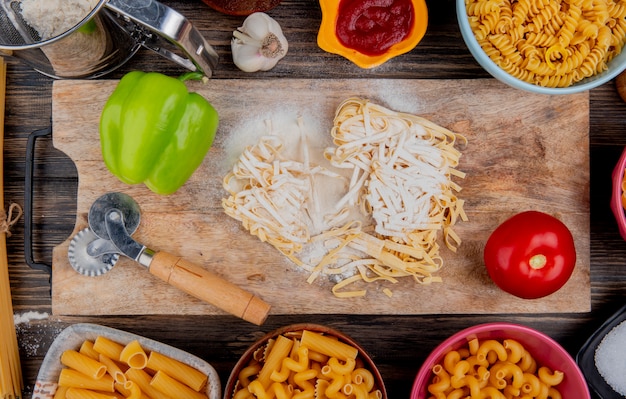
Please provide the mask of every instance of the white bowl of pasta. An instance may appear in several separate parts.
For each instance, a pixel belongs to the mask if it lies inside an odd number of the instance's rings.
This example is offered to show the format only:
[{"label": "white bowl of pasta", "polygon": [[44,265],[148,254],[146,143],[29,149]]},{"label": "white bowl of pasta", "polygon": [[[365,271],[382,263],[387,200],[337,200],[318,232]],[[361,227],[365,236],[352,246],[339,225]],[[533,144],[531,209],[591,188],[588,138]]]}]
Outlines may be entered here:
[{"label": "white bowl of pasta", "polygon": [[566,398],[590,399],[590,394],[584,376],[572,356],[554,340],[545,334],[526,326],[509,323],[485,323],[462,330],[447,339],[431,352],[417,374],[412,390],[411,399],[427,399],[444,393],[444,398],[453,391],[458,390],[455,394],[466,393],[457,397],[523,397],[536,398],[548,393],[548,397],[555,398],[561,397]]},{"label": "white bowl of pasta", "polygon": [[175,397],[182,393],[194,398],[221,399],[221,385],[218,373],[210,364],[195,356],[173,347],[132,333],[90,323],[80,323],[69,326],[60,333],[50,347],[44,359],[37,378],[33,393],[32,399],[50,399],[61,397],[87,398],[94,394],[112,398],[121,397]]},{"label": "white bowl of pasta", "polygon": [[[236,364],[231,373],[224,392],[224,399],[257,398],[272,397],[281,398],[290,397],[298,391],[304,396],[333,398],[360,397],[387,399],[387,395],[381,375],[371,358],[356,342],[346,335],[329,327],[312,324],[295,324],[280,328],[266,335],[247,349]],[[313,396],[315,391],[322,393],[326,396]]]},{"label": "white bowl of pasta", "polygon": [[578,8],[562,0],[550,0],[541,4],[532,1],[506,2],[480,2],[476,0],[456,0],[457,17],[463,39],[471,53],[479,64],[495,78],[515,88],[543,94],[569,94],[586,91],[608,82],[626,69],[626,52],[621,51],[626,39],[626,8],[614,6],[612,1],[604,0],[585,2]]}]

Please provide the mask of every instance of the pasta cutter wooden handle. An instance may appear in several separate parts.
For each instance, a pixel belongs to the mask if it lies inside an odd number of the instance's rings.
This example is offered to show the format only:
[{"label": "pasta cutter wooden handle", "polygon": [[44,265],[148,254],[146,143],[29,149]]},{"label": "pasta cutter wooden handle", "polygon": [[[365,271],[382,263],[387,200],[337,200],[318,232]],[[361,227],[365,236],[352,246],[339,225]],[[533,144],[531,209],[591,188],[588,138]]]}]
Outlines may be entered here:
[{"label": "pasta cutter wooden handle", "polygon": [[212,304],[219,308],[254,324],[259,325],[263,324],[269,313],[270,305],[258,297],[229,282],[197,265],[178,256],[165,252],[155,252],[148,268],[152,274],[195,297]]},{"label": "pasta cutter wooden handle", "polygon": [[251,293],[195,264],[178,256],[165,252],[155,251],[136,241],[130,236],[129,228],[134,230],[139,223],[139,207],[130,196],[120,193],[109,193],[100,197],[92,206],[88,216],[90,228],[98,239],[89,243],[79,242],[80,246],[85,246],[84,251],[73,251],[77,253],[88,252],[90,256],[99,256],[113,252],[119,253],[143,265],[154,275],[166,282],[195,297],[254,324],[261,325],[268,316],[270,305]]}]

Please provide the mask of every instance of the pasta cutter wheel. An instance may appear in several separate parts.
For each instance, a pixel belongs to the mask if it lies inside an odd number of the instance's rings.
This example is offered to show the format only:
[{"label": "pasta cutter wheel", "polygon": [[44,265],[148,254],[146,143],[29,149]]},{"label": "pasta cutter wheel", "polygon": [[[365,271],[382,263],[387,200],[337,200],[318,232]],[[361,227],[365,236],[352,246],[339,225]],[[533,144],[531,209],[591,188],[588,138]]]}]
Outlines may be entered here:
[{"label": "pasta cutter wheel", "polygon": [[101,275],[111,269],[122,254],[147,268],[151,274],[193,296],[247,321],[260,325],[265,321],[271,306],[251,293],[196,264],[171,253],[151,249],[131,237],[139,225],[140,211],[138,204],[127,194],[113,192],[103,195],[92,204],[88,216],[89,228],[82,230],[72,239],[68,253],[69,260],[73,268],[80,273],[87,275]]},{"label": "pasta cutter wheel", "polygon": [[68,257],[71,267],[82,275],[91,276],[99,276],[111,270],[119,259],[120,255],[119,250],[111,243],[106,226],[103,222],[105,214],[113,209],[117,209],[123,214],[124,225],[129,234],[133,234],[139,226],[140,220],[140,209],[135,200],[127,194],[114,192],[105,194],[96,200],[92,205],[89,211],[88,218],[89,227],[78,232],[71,240],[68,251]]}]

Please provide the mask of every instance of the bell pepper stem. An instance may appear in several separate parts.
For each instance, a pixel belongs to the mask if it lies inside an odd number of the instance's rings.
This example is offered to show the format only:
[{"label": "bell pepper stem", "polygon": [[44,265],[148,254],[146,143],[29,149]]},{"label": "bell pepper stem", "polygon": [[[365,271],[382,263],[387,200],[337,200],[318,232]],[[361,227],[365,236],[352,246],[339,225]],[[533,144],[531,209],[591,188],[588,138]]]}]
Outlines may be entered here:
[{"label": "bell pepper stem", "polygon": [[187,72],[179,76],[178,79],[179,80],[183,82],[190,80],[202,80],[204,84],[205,83],[209,80],[208,79],[204,74],[204,73],[197,71],[190,71],[192,72]]}]

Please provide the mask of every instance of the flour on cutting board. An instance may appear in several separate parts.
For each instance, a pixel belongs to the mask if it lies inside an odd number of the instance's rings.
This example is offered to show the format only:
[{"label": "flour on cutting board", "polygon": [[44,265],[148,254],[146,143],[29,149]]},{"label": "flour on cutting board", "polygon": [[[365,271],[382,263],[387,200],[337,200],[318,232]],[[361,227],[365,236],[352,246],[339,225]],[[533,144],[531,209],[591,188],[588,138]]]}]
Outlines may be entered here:
[{"label": "flour on cutting board", "polygon": [[[99,109],[115,86],[115,81],[55,81],[53,87],[54,146],[67,154],[76,164],[81,184],[78,188],[77,222],[82,224],[95,195],[103,190],[103,179],[107,188],[123,190],[140,199],[146,218],[138,237],[147,243],[163,244],[165,249],[192,256],[216,272],[271,302],[274,314],[326,314],[340,312],[348,314],[413,314],[567,312],[589,311],[589,293],[588,169],[588,93],[564,97],[516,96],[514,91],[496,81],[479,79],[455,80],[385,79],[286,79],[279,85],[272,79],[212,79],[208,85],[196,84],[191,87],[206,96],[221,114],[220,127],[215,144],[205,163],[178,195],[162,198],[150,195],[144,187],[126,187],[105,173],[95,135]],[[467,173],[461,194],[467,201],[470,223],[460,223],[458,233],[464,240],[457,253],[445,252],[446,267],[441,270],[442,284],[419,286],[405,279],[392,286],[393,298],[381,300],[380,284],[369,285],[367,297],[339,301],[327,292],[332,283],[322,276],[312,284],[305,283],[308,273],[292,264],[279,252],[246,233],[240,224],[225,215],[220,200],[227,196],[221,181],[245,146],[254,144],[259,136],[265,133],[265,120],[271,120],[274,128],[288,119],[293,127],[299,115],[313,139],[331,142],[330,130],[336,108],[345,98],[358,95],[394,110],[420,115],[467,136],[470,144],[464,153],[460,170]],[[565,287],[548,300],[522,302],[504,295],[487,282],[488,277],[481,267],[480,250],[490,231],[508,214],[523,208],[540,208],[550,212],[558,210],[575,235],[579,260],[576,273]],[[213,308],[162,285],[138,267],[117,267],[102,279],[90,280],[76,274],[67,260],[69,240],[55,248],[53,255],[52,314],[66,315],[127,314],[221,314]],[[130,278],[138,282],[138,290],[119,290]],[[530,144],[540,143],[545,152],[525,151]]]}]

